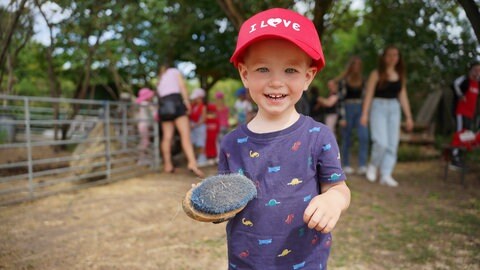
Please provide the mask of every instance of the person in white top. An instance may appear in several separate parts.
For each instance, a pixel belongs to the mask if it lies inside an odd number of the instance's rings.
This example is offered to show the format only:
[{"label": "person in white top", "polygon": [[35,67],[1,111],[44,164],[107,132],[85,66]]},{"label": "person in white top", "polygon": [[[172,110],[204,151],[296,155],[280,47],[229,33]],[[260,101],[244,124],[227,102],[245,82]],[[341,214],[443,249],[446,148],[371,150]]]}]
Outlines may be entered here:
[{"label": "person in white top", "polygon": [[139,106],[138,112],[136,116],[138,122],[137,126],[140,137],[139,150],[140,150],[139,157],[137,164],[140,165],[149,165],[151,161],[148,161],[148,148],[150,144],[150,125],[153,121],[152,119],[154,112],[154,108],[151,102],[152,98],[156,95],[153,91],[147,88],[143,88],[139,90],[138,95],[136,102]]}]

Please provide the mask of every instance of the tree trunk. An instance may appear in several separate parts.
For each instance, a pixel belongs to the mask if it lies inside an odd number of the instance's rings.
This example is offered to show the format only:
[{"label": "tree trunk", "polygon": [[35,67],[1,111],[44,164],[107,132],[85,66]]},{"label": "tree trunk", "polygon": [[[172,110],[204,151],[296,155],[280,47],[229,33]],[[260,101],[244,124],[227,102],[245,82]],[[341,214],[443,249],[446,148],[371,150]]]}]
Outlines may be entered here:
[{"label": "tree trunk", "polygon": [[331,8],[333,1],[334,0],[316,0],[315,2],[314,13],[314,17],[313,22],[315,26],[320,37],[321,38],[323,34],[325,29],[324,16]]},{"label": "tree trunk", "polygon": [[[48,19],[45,13],[44,13],[38,0],[35,0],[35,4],[36,4],[40,12],[48,27],[49,31],[49,35],[50,43],[48,49],[46,47],[45,56],[47,63],[47,70],[49,81],[50,95],[52,98],[56,98],[60,97],[60,84],[58,80],[57,76],[55,72],[55,67],[53,59],[53,52],[55,48],[55,43],[54,45],[55,39],[53,33],[53,25]],[[53,118],[59,120],[59,104],[54,102],[54,107]],[[54,127],[54,136],[55,140],[58,140],[59,130],[59,126],[55,124]]]},{"label": "tree trunk", "polygon": [[245,20],[245,16],[238,6],[231,0],[217,0],[217,4],[219,5],[226,15],[237,31],[239,31],[242,24]]},{"label": "tree trunk", "polygon": [[22,0],[22,1],[19,5],[18,9],[16,13],[13,21],[9,28],[7,30],[8,33],[5,40],[1,42],[2,48],[2,50],[0,56],[0,66],[3,66],[7,52],[7,50],[11,42],[13,34],[18,23],[20,17],[23,11],[25,4],[26,4],[26,0]]},{"label": "tree trunk", "polygon": [[479,7],[475,2],[474,0],[457,0],[463,8],[465,10],[467,17],[469,20],[474,30],[478,42],[480,43],[480,12]]},{"label": "tree trunk", "polygon": [[6,67],[8,75],[6,91],[6,94],[9,95],[13,93],[14,75],[14,57],[7,53],[6,56]]}]

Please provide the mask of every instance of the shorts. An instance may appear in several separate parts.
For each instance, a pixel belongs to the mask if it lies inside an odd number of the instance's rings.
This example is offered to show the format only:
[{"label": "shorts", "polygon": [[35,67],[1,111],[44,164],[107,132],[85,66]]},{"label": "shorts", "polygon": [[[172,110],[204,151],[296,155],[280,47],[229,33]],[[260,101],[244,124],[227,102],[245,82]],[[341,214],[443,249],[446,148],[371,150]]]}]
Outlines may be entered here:
[{"label": "shorts", "polygon": [[205,147],[206,143],[206,126],[207,125],[203,124],[191,129],[191,140],[193,145],[200,148]]},{"label": "shorts", "polygon": [[178,94],[171,94],[160,98],[160,103],[171,103],[173,104],[175,109],[174,112],[168,115],[161,115],[159,111],[159,116],[161,121],[173,121],[178,117],[186,115],[187,109],[183,101],[181,94],[176,93]]}]

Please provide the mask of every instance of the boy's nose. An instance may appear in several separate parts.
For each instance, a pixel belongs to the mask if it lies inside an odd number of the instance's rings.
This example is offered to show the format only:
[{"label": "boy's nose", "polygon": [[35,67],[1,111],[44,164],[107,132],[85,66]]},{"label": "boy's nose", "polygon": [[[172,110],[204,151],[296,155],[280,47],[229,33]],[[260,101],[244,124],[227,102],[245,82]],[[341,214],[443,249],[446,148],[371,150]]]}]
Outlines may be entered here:
[{"label": "boy's nose", "polygon": [[284,85],[284,77],[281,75],[277,74],[273,74],[270,80],[270,87],[280,87]]}]

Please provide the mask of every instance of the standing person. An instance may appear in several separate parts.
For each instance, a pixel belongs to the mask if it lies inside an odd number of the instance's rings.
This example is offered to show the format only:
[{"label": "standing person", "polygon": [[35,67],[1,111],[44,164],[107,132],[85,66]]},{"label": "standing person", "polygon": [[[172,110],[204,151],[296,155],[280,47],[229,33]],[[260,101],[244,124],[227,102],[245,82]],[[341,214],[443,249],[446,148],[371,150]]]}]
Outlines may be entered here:
[{"label": "standing person", "polygon": [[236,91],[236,95],[237,99],[235,102],[234,106],[237,118],[237,126],[243,124],[247,123],[251,120],[253,112],[253,108],[252,104],[247,98],[247,90],[245,87],[241,87]]},{"label": "standing person", "polygon": [[362,61],[360,57],[354,56],[349,61],[343,73],[337,78],[331,81],[338,86],[340,98],[340,122],[339,122],[341,129],[341,151],[344,171],[348,174],[354,173],[355,171],[350,165],[350,152],[352,141],[353,130],[356,129],[359,142],[358,161],[358,168],[357,173],[362,175],[366,173],[367,169],[368,149],[369,140],[368,135],[368,128],[360,123],[360,119],[362,112],[362,102],[364,94],[364,88],[365,84],[362,72]]},{"label": "standing person", "polygon": [[[471,130],[474,125],[480,81],[480,62],[474,62],[469,65],[468,74],[456,78],[453,83],[453,88],[455,96],[455,111],[456,133],[460,133],[466,130]],[[452,160],[450,166],[453,169],[464,168],[464,161],[460,152],[461,150],[455,147],[452,151]]]},{"label": "standing person", "polygon": [[206,128],[206,138],[205,153],[207,160],[208,165],[212,165],[217,163],[218,151],[217,141],[220,130],[220,126],[219,121],[217,108],[215,104],[211,103],[207,105],[206,122],[205,120]]},{"label": "standing person", "polygon": [[284,269],[326,269],[332,238],[331,234],[342,212],[348,208],[350,201],[350,192],[346,184],[339,158],[339,150],[333,133],[324,125],[296,112],[295,105],[325,63],[319,38],[314,25],[308,18],[287,9],[273,8],[259,13],[250,18],[241,26],[235,51],[230,60],[238,70],[243,83],[258,106],[258,112],[250,122],[241,125],[225,136],[222,142],[219,169],[219,173],[241,173],[253,180],[257,187],[257,198],[253,200],[227,224],[228,258],[228,269],[259,269],[263,270]]},{"label": "standing person", "polygon": [[340,98],[337,85],[332,81],[328,82],[329,95],[327,98],[321,97],[317,97],[317,102],[320,106],[325,108],[324,113],[325,111],[325,124],[331,129],[334,134],[336,133],[336,128],[339,116],[339,102]]},{"label": "standing person", "polygon": [[139,90],[138,95],[136,102],[139,106],[137,117],[137,126],[140,137],[139,151],[140,149],[139,159],[137,163],[139,165],[148,165],[151,163],[148,159],[148,148],[150,144],[150,126],[153,121],[153,117],[155,108],[153,106],[151,102],[155,94],[151,89],[147,88],[143,88]]},{"label": "standing person", "polygon": [[365,126],[370,122],[370,132],[373,143],[370,162],[367,168],[366,176],[369,181],[374,182],[377,178],[377,170],[380,170],[380,183],[392,187],[398,186],[398,183],[392,176],[393,171],[397,160],[397,152],[399,141],[401,118],[401,108],[406,118],[406,127],[407,131],[411,131],[414,125],[411,112],[406,86],[406,77],[404,64],[398,48],[394,46],[389,46],[384,49],[383,53],[379,59],[378,68],[371,72],[367,82],[365,99],[363,105],[360,123]]},{"label": "standing person", "polygon": [[190,96],[191,102],[191,111],[189,116],[190,120],[191,132],[191,138],[197,158],[197,162],[198,166],[202,167],[207,165],[207,159],[205,154],[206,136],[207,135],[206,124],[207,110],[206,105],[204,102],[205,95],[205,91],[201,88],[195,88]]},{"label": "standing person", "polygon": [[215,103],[217,111],[217,114],[219,126],[219,134],[217,140],[217,145],[219,146],[221,141],[226,134],[228,133],[230,128],[229,124],[230,110],[228,106],[226,104],[224,98],[224,94],[221,92],[217,92],[215,95]]},{"label": "standing person", "polygon": [[[190,136],[190,125],[188,116],[191,106],[188,98],[188,94],[183,77],[178,69],[174,68],[169,68],[164,65],[160,68],[159,75],[159,82],[157,86],[157,91],[160,101],[159,116],[161,120],[162,136],[161,147],[164,166],[163,170],[169,173],[176,171],[172,161],[171,150],[175,128],[179,131],[182,147],[188,162],[187,167],[190,171],[198,177],[205,177],[204,173],[198,168]],[[164,109],[172,109],[166,113],[165,110],[162,111],[162,105]]]},{"label": "standing person", "polygon": [[301,98],[297,103],[295,106],[297,111],[302,114],[305,115],[310,115],[311,108],[310,107],[310,102],[306,91],[304,91]]},{"label": "standing person", "polygon": [[310,97],[309,100],[310,112],[310,116],[315,120],[319,122],[323,122],[324,120],[322,119],[323,115],[323,110],[319,103],[317,101],[319,94],[320,91],[318,87],[313,85],[309,90]]}]

